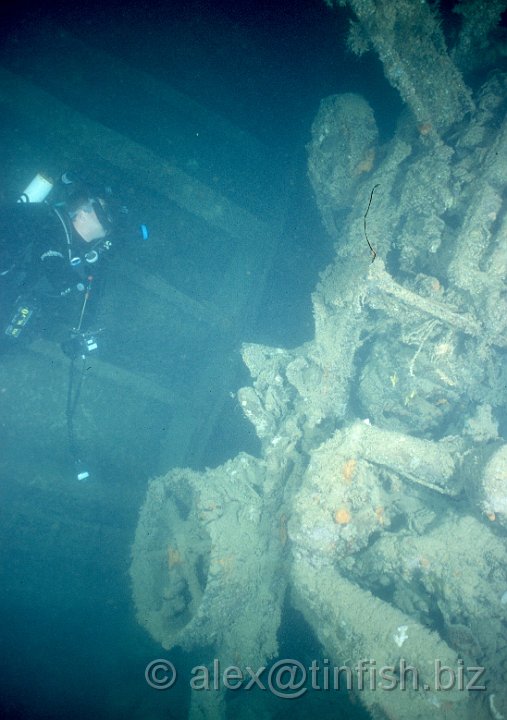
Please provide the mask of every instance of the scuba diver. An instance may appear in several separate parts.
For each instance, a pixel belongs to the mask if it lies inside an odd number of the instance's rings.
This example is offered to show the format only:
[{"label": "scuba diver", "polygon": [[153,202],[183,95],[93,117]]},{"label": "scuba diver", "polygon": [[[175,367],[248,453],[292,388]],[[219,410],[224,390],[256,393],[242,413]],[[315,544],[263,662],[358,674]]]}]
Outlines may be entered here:
[{"label": "scuba diver", "polygon": [[38,174],[24,192],[18,202],[0,208],[0,330],[2,337],[2,346],[18,344],[21,339],[30,340],[37,336],[59,341],[67,355],[90,352],[96,349],[96,342],[91,333],[103,284],[105,259],[112,247],[111,236],[114,225],[107,191],[98,192],[81,182],[72,181],[64,174],[58,188]]},{"label": "scuba diver", "polygon": [[[75,464],[75,477],[79,480],[88,480],[90,472],[82,461],[74,429],[74,420],[85,370],[86,358],[97,350],[97,329],[93,329],[104,280],[104,267],[112,246],[111,233],[119,227],[112,217],[112,198],[109,190],[96,190],[81,181],[72,180],[67,173],[56,187],[41,175],[35,177],[16,203],[0,207],[0,350],[12,349],[40,337],[59,342],[66,355],[70,358],[66,413],[69,449]],[[147,238],[146,226],[142,226],[142,238]],[[124,214],[128,211],[122,207],[119,212]]]},{"label": "scuba diver", "polygon": [[[128,209],[116,201],[108,188],[98,189],[66,173],[56,186],[40,174],[35,177],[16,203],[0,207],[0,350],[15,348],[38,337],[58,342],[70,360],[67,390],[66,414],[69,449],[75,465],[75,477],[79,480],[89,480],[90,472],[82,460],[74,429],[74,420],[88,357],[97,351],[97,334],[102,331],[94,327],[105,278],[105,267],[111,255],[112,235],[121,232]],[[140,238],[147,240],[149,236],[146,226],[142,223],[139,227]],[[122,230],[131,233],[127,226]]]}]

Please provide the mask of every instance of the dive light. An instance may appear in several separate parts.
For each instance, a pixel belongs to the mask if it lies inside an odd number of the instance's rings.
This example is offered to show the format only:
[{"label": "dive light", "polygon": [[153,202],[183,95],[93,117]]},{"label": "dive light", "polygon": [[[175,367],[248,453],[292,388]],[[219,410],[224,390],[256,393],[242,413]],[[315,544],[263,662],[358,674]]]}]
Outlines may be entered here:
[{"label": "dive light", "polygon": [[41,174],[39,172],[28,185],[20,196],[17,202],[24,203],[39,203],[45,200],[53,188],[53,183]]}]

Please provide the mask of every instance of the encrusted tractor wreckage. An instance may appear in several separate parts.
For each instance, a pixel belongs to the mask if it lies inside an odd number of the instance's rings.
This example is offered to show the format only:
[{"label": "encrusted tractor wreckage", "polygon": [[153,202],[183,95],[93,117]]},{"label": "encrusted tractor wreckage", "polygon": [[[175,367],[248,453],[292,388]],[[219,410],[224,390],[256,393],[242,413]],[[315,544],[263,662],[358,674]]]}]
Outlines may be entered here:
[{"label": "encrusted tractor wreckage", "polygon": [[[507,74],[492,70],[476,93],[467,88],[462,73],[492,61],[491,35],[504,3],[462,3],[463,27],[452,51],[448,51],[435,13],[427,4],[405,0],[349,0],[354,16],[349,43],[357,53],[373,47],[384,65],[386,77],[400,91],[406,107],[391,141],[380,147],[372,110],[365,99],[351,93],[322,100],[309,143],[309,174],[325,227],[336,241],[336,260],[324,271],[312,297],[316,337],[295,350],[245,344],[242,355],[254,382],[237,393],[238,402],[263,444],[260,458],[242,453],[220,467],[200,473],[179,468],[151,481],[136,533],[131,571],[138,620],[163,647],[206,648],[225,665],[259,667],[278,655],[277,635],[284,597],[302,613],[322,646],[322,655],[338,666],[369,658],[379,666],[399,667],[402,660],[419,670],[420,688],[395,693],[365,689],[357,695],[375,720],[507,718],[507,570],[505,565],[507,520],[507,362],[507,205]],[[434,662],[456,669],[484,667],[483,690],[465,690],[456,685],[444,692],[434,687]],[[193,695],[191,717],[227,717],[227,705],[223,695]],[[270,715],[257,707],[256,717]]]}]

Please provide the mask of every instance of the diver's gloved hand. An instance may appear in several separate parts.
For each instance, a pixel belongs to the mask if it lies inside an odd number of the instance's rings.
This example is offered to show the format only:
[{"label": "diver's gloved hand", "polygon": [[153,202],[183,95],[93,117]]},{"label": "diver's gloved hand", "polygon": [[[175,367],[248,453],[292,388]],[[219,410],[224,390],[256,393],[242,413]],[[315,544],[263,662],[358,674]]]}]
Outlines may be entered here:
[{"label": "diver's gloved hand", "polygon": [[95,334],[90,332],[84,333],[78,333],[72,330],[68,338],[61,343],[62,350],[69,358],[73,360],[79,357],[84,358],[89,355],[96,352],[98,348],[97,342]]}]

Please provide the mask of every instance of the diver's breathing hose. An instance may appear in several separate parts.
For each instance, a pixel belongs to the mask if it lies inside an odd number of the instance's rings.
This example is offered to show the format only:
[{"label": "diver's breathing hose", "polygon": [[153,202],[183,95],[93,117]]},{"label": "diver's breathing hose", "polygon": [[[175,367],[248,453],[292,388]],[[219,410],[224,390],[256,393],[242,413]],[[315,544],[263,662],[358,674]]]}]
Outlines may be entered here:
[{"label": "diver's breathing hose", "polygon": [[70,452],[74,460],[77,462],[80,460],[78,451],[74,428],[74,417],[80,395],[83,377],[84,377],[84,367],[85,359],[83,356],[82,361],[82,367],[76,382],[76,377],[75,358],[72,358],[69,370],[69,377],[66,412],[68,440]]},{"label": "diver's breathing hose", "polygon": [[91,291],[93,279],[93,276],[89,275],[87,279],[88,279],[88,283],[85,294],[81,310],[81,312],[77,328],[75,329],[78,334],[81,330],[83,319],[86,308]]},{"label": "diver's breathing hose", "polygon": [[[72,354],[69,371],[69,377],[66,409],[67,431],[70,452],[76,464],[81,462],[76,440],[74,426],[74,416],[79,400],[85,369],[85,355],[81,356],[82,363],[80,372],[76,382],[76,357]],[[84,316],[92,287],[93,275],[88,276],[88,282],[82,305],[78,324],[74,331],[80,334]],[[78,472],[78,479],[87,479],[88,473],[85,471],[81,476]]]}]

